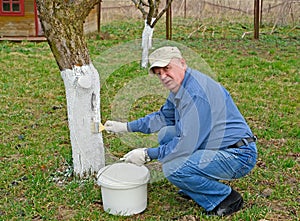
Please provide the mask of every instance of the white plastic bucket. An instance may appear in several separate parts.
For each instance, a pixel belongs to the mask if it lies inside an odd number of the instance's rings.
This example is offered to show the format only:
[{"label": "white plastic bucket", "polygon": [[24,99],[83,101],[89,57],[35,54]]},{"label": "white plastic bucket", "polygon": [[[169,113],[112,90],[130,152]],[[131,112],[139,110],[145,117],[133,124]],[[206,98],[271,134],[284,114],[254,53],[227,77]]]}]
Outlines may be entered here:
[{"label": "white plastic bucket", "polygon": [[117,163],[115,164],[109,165],[101,169],[98,173],[97,178],[97,182],[100,187],[101,185],[101,191],[104,210],[109,213],[114,215],[118,215],[127,216],[140,213],[146,209],[147,205],[147,184],[150,178],[150,174],[148,169],[144,166],[138,166],[134,164],[128,163]]}]

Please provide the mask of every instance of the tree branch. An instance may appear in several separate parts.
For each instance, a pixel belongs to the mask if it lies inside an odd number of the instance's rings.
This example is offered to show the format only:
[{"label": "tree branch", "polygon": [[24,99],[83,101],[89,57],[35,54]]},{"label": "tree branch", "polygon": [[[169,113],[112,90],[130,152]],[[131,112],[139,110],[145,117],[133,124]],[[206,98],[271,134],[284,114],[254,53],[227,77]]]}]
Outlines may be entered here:
[{"label": "tree branch", "polygon": [[[147,23],[150,27],[151,26],[152,20],[153,16],[154,17],[155,8],[156,4],[155,6],[152,0],[148,0],[149,4],[149,12],[147,18]],[[157,1],[160,2],[160,0]]]},{"label": "tree branch", "polygon": [[[143,5],[146,5],[143,1],[139,1],[139,2],[136,0],[132,0],[132,1],[135,5],[141,12],[143,16],[144,20],[146,18],[148,13],[144,10]],[[142,2],[142,5],[141,3]]]},{"label": "tree branch", "polygon": [[171,4],[173,0],[168,0],[168,4],[166,4],[165,8],[160,12],[154,21],[154,22],[150,25],[152,29],[158,21],[167,10],[171,5]]},{"label": "tree branch", "polygon": [[142,0],[140,0],[140,4],[148,7],[150,6]]},{"label": "tree branch", "polygon": [[[148,4],[143,0],[131,0],[135,5],[141,12],[143,14],[143,18],[146,19],[147,19],[147,23],[152,29],[158,21],[168,9],[173,1],[174,0],[168,0],[166,5],[164,9],[159,13],[159,6],[161,2],[161,0],[148,0]],[[145,7],[149,7],[149,11],[148,12],[143,8]],[[152,19],[155,18],[154,22],[152,24]]]},{"label": "tree branch", "polygon": [[77,14],[79,18],[83,18],[85,21],[85,18],[89,15],[90,11],[94,8],[96,4],[100,3],[103,0],[69,0],[69,5],[72,4],[70,5],[74,4],[75,8],[74,9],[75,13]]}]

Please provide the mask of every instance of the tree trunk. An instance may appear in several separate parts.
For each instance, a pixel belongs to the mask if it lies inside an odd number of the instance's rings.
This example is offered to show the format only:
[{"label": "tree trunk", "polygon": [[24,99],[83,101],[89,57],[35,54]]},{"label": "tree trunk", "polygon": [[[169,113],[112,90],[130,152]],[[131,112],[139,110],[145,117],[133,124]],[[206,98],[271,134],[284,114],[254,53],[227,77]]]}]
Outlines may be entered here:
[{"label": "tree trunk", "polygon": [[[152,39],[154,27],[155,25],[162,16],[171,6],[171,4],[173,0],[167,0],[166,3],[165,8],[163,8],[159,13],[159,7],[161,2],[160,0],[152,1],[154,0],[143,1],[135,0],[131,0],[135,5],[141,12],[143,15],[144,20],[145,18],[145,26],[142,35],[142,50],[143,48],[142,54],[141,67],[145,69],[148,65],[148,57],[149,49],[151,49],[152,45]],[[169,33],[169,29],[167,32]],[[148,11],[146,9],[147,7]]]},{"label": "tree trunk", "polygon": [[72,1],[48,0],[37,0],[37,4],[40,18],[44,32],[60,70],[65,85],[68,111],[68,116],[74,168],[75,174],[81,177],[88,174],[93,174],[105,165],[103,142],[101,133],[98,133],[95,127],[101,121],[100,112],[100,83],[99,76],[97,71],[91,62],[83,32],[83,22],[91,10],[100,0],[76,0]]},{"label": "tree trunk", "polygon": [[[154,28],[153,28],[149,25],[148,24],[146,19],[145,22],[145,26],[142,35],[142,54],[141,67],[146,68],[148,64],[148,59],[149,49],[153,48],[152,47],[152,39]],[[156,19],[154,18],[151,20],[153,21]]]}]

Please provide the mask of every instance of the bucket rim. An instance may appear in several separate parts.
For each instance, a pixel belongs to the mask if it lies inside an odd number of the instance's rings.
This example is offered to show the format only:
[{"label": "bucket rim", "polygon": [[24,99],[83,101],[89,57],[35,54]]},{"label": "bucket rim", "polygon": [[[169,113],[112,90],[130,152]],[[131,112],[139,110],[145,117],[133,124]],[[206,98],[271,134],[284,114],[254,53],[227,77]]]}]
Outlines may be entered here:
[{"label": "bucket rim", "polygon": [[[130,163],[118,163],[114,164],[108,165],[100,169],[97,175],[97,185],[112,189],[130,189],[147,184],[149,182],[150,178],[150,173],[147,167],[143,166],[140,167],[134,164]],[[142,178],[131,180],[133,181],[128,181],[120,180],[111,176],[106,176],[105,173],[107,171],[112,167],[121,166],[121,164],[138,168],[144,170],[145,174]]]},{"label": "bucket rim", "polygon": [[98,184],[101,188],[102,187],[109,189],[123,190],[127,190],[132,189],[143,186],[143,185],[147,185],[148,182],[139,184],[123,185],[111,185],[111,183],[107,183],[99,181],[98,180]]}]

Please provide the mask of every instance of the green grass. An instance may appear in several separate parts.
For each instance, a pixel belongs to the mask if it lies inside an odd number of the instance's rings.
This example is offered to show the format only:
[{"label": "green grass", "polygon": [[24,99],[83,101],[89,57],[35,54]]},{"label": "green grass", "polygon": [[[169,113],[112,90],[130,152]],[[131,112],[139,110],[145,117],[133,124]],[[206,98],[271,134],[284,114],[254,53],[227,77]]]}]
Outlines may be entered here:
[{"label": "green grass", "polygon": [[[272,27],[264,26],[259,41],[252,40],[250,35],[240,38],[245,30],[240,26],[251,28],[251,23],[225,22],[218,24],[205,22],[206,30],[195,31],[201,24],[195,20],[174,20],[173,33],[173,40],[191,48],[203,58],[217,75],[217,80],[229,90],[253,131],[259,138],[258,146],[259,156],[256,168],[244,178],[229,183],[242,193],[245,199],[245,206],[243,210],[227,218],[209,218],[202,214],[202,209],[193,202],[182,199],[176,195],[177,189],[163,178],[148,185],[148,207],[144,213],[131,217],[116,217],[103,212],[100,188],[96,184],[92,178],[80,180],[72,175],[72,159],[68,128],[64,87],[59,70],[47,44],[27,42],[18,43],[0,42],[1,131],[0,158],[0,220],[194,220],[263,220],[298,220],[300,207],[299,186],[300,175],[299,164],[300,151],[299,112],[299,69],[300,31],[287,26],[278,28],[274,34],[269,34]],[[88,44],[92,60],[98,60],[101,53],[116,45],[128,42],[141,36],[143,22],[115,22],[102,26],[103,39],[96,35],[89,37]],[[101,110],[103,123],[111,117],[111,104],[118,91],[133,81],[135,77],[147,75],[146,71],[140,69],[137,61],[118,68],[109,76],[101,88]],[[128,120],[132,120],[158,109],[165,99],[152,95],[148,95],[135,101],[130,110]],[[115,135],[103,133],[106,150],[119,157],[131,148]],[[154,37],[163,39],[165,35],[163,24],[159,24],[154,33]]]}]

